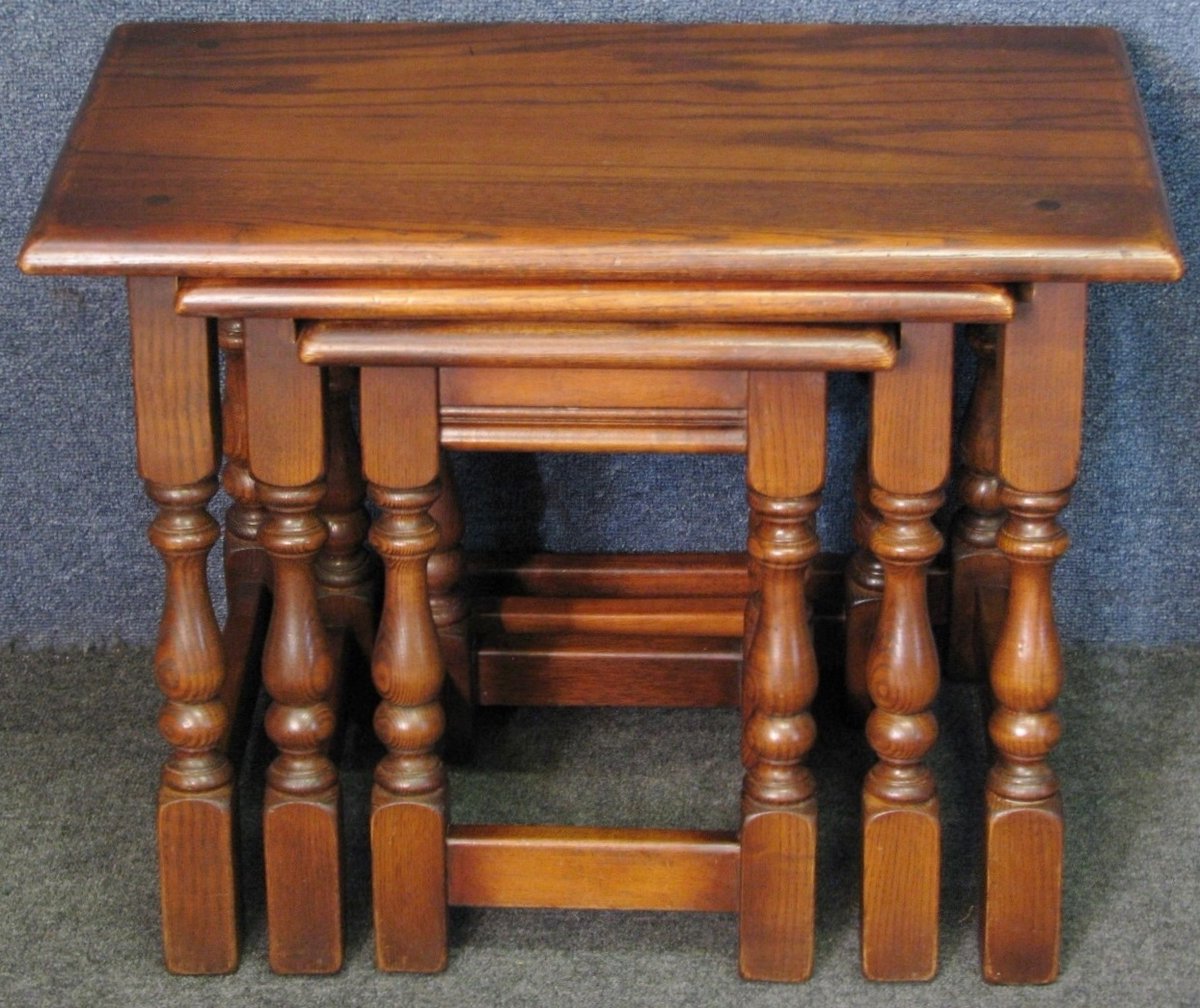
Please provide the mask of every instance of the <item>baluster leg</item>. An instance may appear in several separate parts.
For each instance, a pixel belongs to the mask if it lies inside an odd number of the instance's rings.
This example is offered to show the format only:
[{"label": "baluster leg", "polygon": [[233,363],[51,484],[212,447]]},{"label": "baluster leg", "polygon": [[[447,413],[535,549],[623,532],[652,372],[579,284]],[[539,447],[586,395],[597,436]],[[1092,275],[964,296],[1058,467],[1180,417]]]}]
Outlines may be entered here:
[{"label": "baluster leg", "polygon": [[742,754],[746,769],[742,798],[739,967],[747,979],[794,981],[806,979],[812,970],[816,843],[815,784],[810,770],[803,763],[815,739],[815,723],[808,709],[817,689],[817,666],[807,619],[805,573],[818,548],[813,521],[824,476],[825,374],[818,372],[751,373],[748,406],[747,484],[751,515],[749,550],[755,567],[756,615],[745,661]]},{"label": "baluster leg", "polygon": [[363,451],[370,496],[381,512],[369,534],[383,561],[385,570],[384,604],[373,659],[373,677],[381,699],[375,718],[376,732],[388,751],[375,770],[371,822],[372,877],[377,966],[386,971],[432,972],[444,968],[447,956],[446,863],[446,778],[436,747],[445,726],[442,704],[443,666],[430,604],[427,568],[440,536],[430,511],[438,496],[439,461],[436,370],[425,368],[364,368],[361,393]]},{"label": "baluster leg", "polygon": [[257,540],[265,516],[249,466],[246,378],[244,352],[244,327],[241,320],[223,319],[218,322],[218,343],[225,357],[225,393],[222,405],[222,432],[225,460],[221,481],[232,502],[226,512],[223,544],[226,594],[228,614],[224,634],[226,676],[221,698],[231,718],[222,746],[235,762],[239,760],[251,727],[255,696],[260,680],[260,660],[270,605],[270,560]]},{"label": "baluster leg", "polygon": [[871,501],[867,459],[865,452],[855,472],[854,493],[856,506],[853,533],[857,548],[847,565],[845,589],[845,690],[851,712],[865,719],[871,708],[871,700],[867,684],[867,670],[870,651],[875,635],[883,589],[884,574],[882,565],[871,549],[871,537],[880,522],[880,516]]},{"label": "baluster leg", "polygon": [[286,973],[329,973],[340,969],[342,958],[341,891],[337,771],[326,750],[335,728],[335,669],[318,609],[314,561],[328,534],[316,511],[325,493],[321,372],[298,363],[294,345],[294,325],[287,320],[249,319],[245,322],[249,401],[250,464],[268,515],[258,538],[271,557],[274,573],[274,602],[263,658],[263,680],[272,701],[266,716],[265,728],[278,753],[267,771],[263,826],[267,896],[269,960],[274,971]]},{"label": "baluster leg", "polygon": [[332,367],[327,369],[324,401],[325,435],[325,494],[317,510],[328,531],[328,536],[316,562],[315,570],[320,608],[327,627],[348,629],[360,656],[370,656],[375,633],[376,571],[371,554],[365,547],[369,518],[365,506],[366,491],[362,473],[361,455],[352,417],[352,401],[357,385],[357,373],[352,367]]},{"label": "baluster leg", "polygon": [[924,759],[936,739],[937,725],[931,710],[939,685],[938,658],[927,605],[926,572],[943,543],[931,519],[943,501],[942,487],[949,473],[953,328],[949,324],[907,324],[903,327],[901,357],[894,369],[874,375],[871,409],[870,455],[871,501],[881,519],[871,533],[870,546],[884,568],[884,587],[877,628],[868,661],[867,680],[873,707],[866,726],[867,738],[879,758],[863,784],[862,966],[866,977],[877,980],[930,979],[937,970],[940,857],[939,809],[933,776]]},{"label": "baluster leg", "polygon": [[1057,977],[1060,942],[1063,826],[1058,780],[1046,759],[1060,738],[1060,723],[1053,708],[1062,684],[1062,663],[1051,592],[1051,568],[1068,546],[1068,537],[1056,522],[1076,475],[1080,448],[1086,292],[1083,285],[1047,284],[1035,286],[1000,339],[1001,394],[999,440],[1000,502],[1009,512],[997,540],[1012,569],[1007,612],[990,671],[995,707],[988,727],[996,754],[985,792],[985,884],[982,941],[983,975],[996,983],[1044,983]]},{"label": "baluster leg", "polygon": [[440,493],[429,512],[439,529],[439,543],[429,560],[427,574],[433,620],[437,630],[446,676],[444,694],[447,724],[444,750],[458,758],[465,758],[470,752],[476,693],[472,662],[472,651],[468,601],[460,586],[466,559],[461,545],[464,524],[454,479],[447,459],[443,455],[440,466]]},{"label": "baluster leg", "polygon": [[961,507],[956,516],[951,541],[952,587],[947,672],[959,680],[984,681],[990,659],[988,648],[994,644],[998,627],[990,626],[988,617],[1007,592],[1009,566],[997,543],[997,535],[1005,515],[999,499],[1000,486],[997,474],[997,435],[999,392],[996,351],[1000,330],[999,326],[971,326],[968,334],[978,362],[975,383],[960,437],[960,457],[963,469],[957,486]]},{"label": "baluster leg", "polygon": [[128,284],[131,326],[139,472],[158,511],[148,533],[166,568],[165,599],[154,662],[156,680],[165,698],[157,725],[172,750],[162,769],[157,818],[164,956],[168,970],[178,973],[225,973],[236,968],[238,952],[232,767],[221,746],[229,720],[220,697],[224,675],[222,645],[207,586],[206,558],[220,531],[206,508],[215,491],[218,458],[215,357],[204,319],[181,318],[174,314],[175,281],[168,278],[134,278]]}]

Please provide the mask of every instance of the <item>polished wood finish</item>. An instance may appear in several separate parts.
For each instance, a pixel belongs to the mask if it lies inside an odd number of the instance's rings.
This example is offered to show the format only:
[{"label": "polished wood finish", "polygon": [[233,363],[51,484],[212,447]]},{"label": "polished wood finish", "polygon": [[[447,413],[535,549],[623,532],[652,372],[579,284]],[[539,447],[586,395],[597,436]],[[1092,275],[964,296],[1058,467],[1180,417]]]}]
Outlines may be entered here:
[{"label": "polished wood finish", "polygon": [[357,372],[348,368],[330,368],[325,375],[324,406],[325,450],[325,491],[317,512],[328,533],[315,565],[319,605],[325,626],[348,629],[353,636],[358,654],[368,656],[373,648],[376,595],[376,561],[365,545],[370,520],[365,505],[366,488],[362,475],[361,455],[353,417],[353,402],[357,386]]},{"label": "polished wood finish", "polygon": [[150,540],[163,559],[166,573],[165,598],[154,661],[154,677],[165,698],[157,724],[172,752],[162,767],[157,816],[164,958],[168,969],[178,973],[225,973],[236,968],[238,952],[233,802],[234,770],[222,747],[230,720],[221,696],[225,672],[222,643],[209,595],[205,560],[220,531],[206,508],[217,488],[218,434],[214,349],[203,320],[184,319],[173,314],[174,281],[149,277],[128,282],[139,472],[158,510],[149,530]]},{"label": "polished wood finish", "polygon": [[327,751],[336,726],[336,668],[318,607],[315,562],[329,535],[316,510],[325,496],[322,375],[295,360],[293,323],[285,320],[252,319],[245,322],[250,464],[267,517],[257,538],[271,558],[274,572],[274,603],[263,658],[263,683],[272,699],[265,721],[266,732],[279,752],[268,768],[263,817],[269,956],[272,969],[284,973],[330,973],[340,969],[343,955],[338,773]]},{"label": "polished wood finish", "polygon": [[[225,460],[221,478],[222,486],[232,500],[225,517],[224,543],[227,589],[232,592],[247,565],[260,579],[268,567],[263,550],[257,544],[257,536],[265,517],[249,465],[249,433],[245,355],[245,330],[241,319],[222,319],[218,325],[218,342],[225,359],[225,392],[222,402],[222,445]],[[240,554],[253,553],[253,563],[248,565]]]},{"label": "polished wood finish", "polygon": [[943,543],[931,519],[944,500],[942,487],[949,473],[953,327],[942,323],[913,323],[902,326],[902,357],[893,371],[873,377],[869,452],[870,504],[879,519],[870,532],[869,548],[884,570],[883,588],[874,638],[867,662],[867,684],[873,706],[866,724],[867,738],[879,759],[863,783],[862,967],[867,978],[882,980],[930,980],[937,969],[940,860],[939,810],[934,779],[925,759],[938,734],[932,708],[939,682],[939,663],[926,603],[925,571]]},{"label": "polished wood finish", "polygon": [[676,411],[681,417],[687,413],[743,410],[746,398],[746,374],[742,371],[697,370],[677,371],[636,368],[575,370],[554,368],[445,368],[439,368],[439,399],[443,418],[470,417],[473,410],[495,408],[495,403],[505,403],[508,410],[521,409],[536,417],[535,409],[567,408],[594,411],[599,415],[616,416],[616,411],[655,410],[660,417],[673,415],[664,411]]},{"label": "polished wood finish", "polygon": [[299,342],[300,360],[312,364],[490,367],[722,369],[794,370],[798,369],[877,370],[889,368],[895,360],[895,344],[887,325],[828,324],[737,326],[724,324],[618,323],[557,323],[431,322],[414,321],[399,325],[388,322],[320,322],[307,325]]},{"label": "polished wood finish", "polygon": [[884,568],[871,549],[871,538],[882,519],[870,500],[869,462],[865,450],[855,469],[853,488],[855,507],[852,532],[856,547],[846,566],[844,601],[845,610],[844,663],[846,699],[851,716],[865,720],[872,706],[868,685],[868,664],[878,622],[884,583]]},{"label": "polished wood finish", "polygon": [[972,326],[968,334],[976,356],[977,372],[959,442],[962,471],[957,485],[961,506],[955,519],[951,544],[953,576],[953,594],[948,643],[948,673],[958,678],[979,681],[986,679],[994,636],[985,615],[1007,597],[1009,564],[997,545],[997,535],[1004,520],[1004,510],[1001,505],[998,466],[999,383],[996,350],[1002,329],[992,326]]},{"label": "polished wood finish", "polygon": [[[996,753],[985,796],[985,897],[982,924],[982,958],[985,978],[998,983],[1044,983],[1056,978],[1059,966],[1063,826],[1058,781],[1046,758],[1062,734],[1058,717],[1052,708],[1062,684],[1062,661],[1051,592],[1051,568],[1068,546],[1068,536],[1056,522],[1077,473],[1081,431],[1086,295],[1082,285],[1036,285],[1000,340],[999,474],[1002,482],[1000,503],[1008,513],[997,540],[1011,567],[1011,586],[1006,617],[991,664],[991,682],[996,703],[988,727]],[[1032,396],[1030,388],[1054,389],[1054,395]]]},{"label": "polished wood finish", "polygon": [[471,619],[471,605],[462,584],[466,561],[462,545],[464,524],[452,470],[444,455],[439,468],[440,493],[430,509],[430,515],[438,528],[438,544],[428,561],[427,575],[432,617],[437,631],[445,673],[444,699],[447,723],[445,748],[449,756],[464,757],[470,752],[474,709],[479,701],[474,666],[476,624]]},{"label": "polished wood finish", "polygon": [[[371,671],[381,699],[375,718],[375,730],[388,752],[376,768],[372,794],[371,839],[376,962],[382,970],[428,972],[443,969],[447,954],[446,868],[446,777],[436,746],[445,728],[441,701],[444,667],[430,605],[427,566],[439,542],[439,530],[429,511],[440,493],[435,371],[423,368],[365,368],[361,376],[361,421],[364,465],[371,499],[380,511],[369,537],[385,566],[385,594]],[[396,428],[406,431],[403,439],[391,435]]]},{"label": "polished wood finish", "polygon": [[478,648],[478,698],[480,705],[667,707],[736,707],[742,655],[738,640],[727,637],[600,634],[594,633],[482,636]]},{"label": "polished wood finish", "polygon": [[226,673],[221,699],[231,716],[222,746],[236,761],[249,735],[254,704],[261,677],[261,655],[270,606],[270,559],[256,540],[265,516],[249,466],[247,399],[244,352],[244,327],[240,319],[222,319],[217,326],[218,343],[225,360],[225,386],[221,409],[224,462],[220,482],[232,501],[225,514],[223,549],[228,617],[223,632]]},{"label": "polished wood finish", "polygon": [[[485,705],[738,706],[743,631],[749,579],[745,554],[688,554],[582,555],[543,554],[514,557],[478,555],[468,557],[468,582],[474,601],[474,624],[478,631],[479,703]],[[844,559],[823,553],[810,564],[805,593],[814,618],[836,635],[843,617]],[[929,610],[935,626],[946,621],[946,571],[935,568],[929,578]],[[859,645],[864,655],[864,693],[867,640]]]},{"label": "polished wood finish", "polygon": [[451,828],[448,840],[449,899],[452,904],[473,906],[731,912],[737,909],[739,847],[736,834],[712,831],[545,826],[459,825]]},{"label": "polished wood finish", "polygon": [[140,24],[116,28],[21,256],[26,270],[227,277],[529,279],[752,280],[757,283],[1176,279],[1182,271],[1120,37],[1103,28],[819,25],[370,25]]},{"label": "polished wood finish", "polygon": [[539,598],[512,596],[492,601],[478,600],[476,623],[480,629],[499,629],[509,633],[550,633],[595,632],[656,634],[668,636],[697,636],[741,637],[744,632],[745,594],[736,597],[586,598]]},{"label": "polished wood finish", "polygon": [[751,374],[748,413],[747,487],[751,513],[749,541],[754,595],[743,677],[743,761],[747,771],[743,782],[739,919],[739,968],[749,979],[804,980],[811,974],[814,938],[816,835],[815,782],[803,761],[815,739],[815,723],[807,708],[817,692],[817,667],[809,630],[804,588],[806,568],[819,551],[813,523],[824,475],[826,375],[797,372]]},{"label": "polished wood finish", "polygon": [[501,407],[464,409],[447,408],[442,411],[441,444],[448,449],[475,451],[610,452],[742,454],[746,447],[744,410],[668,410],[646,409],[630,410],[558,408],[544,409]]},{"label": "polished wood finish", "polygon": [[467,558],[468,583],[474,593],[497,596],[502,594],[547,596],[554,598],[619,598],[638,599],[690,597],[701,598],[744,596],[749,587],[745,553],[605,554],[573,554],[537,553],[533,554],[469,554]]},{"label": "polished wood finish", "polygon": [[286,282],[201,279],[181,283],[176,304],[181,313],[208,316],[292,316],[317,319],[468,319],[536,321],[579,321],[793,322],[800,317],[811,323],[833,321],[892,322],[899,318],[916,321],[1005,322],[1013,316],[1013,299],[1004,286],[977,284],[953,285],[825,286],[803,285],[750,287],[731,285],[560,284],[518,287],[479,284],[456,286],[428,282],[388,283],[357,281]]},{"label": "polished wood finish", "polygon": [[[1048,764],[1061,673],[1049,573],[1067,542],[1056,521],[1076,474],[1081,406],[1084,283],[1175,279],[1183,272],[1123,47],[1115,32],[1096,28],[737,25],[219,25],[122,25],[114,34],[20,255],[28,272],[124,274],[130,281],[139,466],[159,510],[150,534],[167,567],[167,591],[155,671],[167,700],[160,726],[173,751],[164,768],[159,827],[165,944],[171,969],[218,973],[236,961],[228,710],[268,601],[262,550],[271,558],[271,619],[262,657],[276,757],[269,771],[264,824],[271,964],[286,971],[334,970],[341,959],[336,772],[327,750],[337,721],[338,663],[321,618],[370,640],[340,604],[368,598],[347,372],[332,372],[323,404],[321,366],[367,367],[362,377],[362,463],[378,513],[370,538],[387,571],[372,660],[384,757],[376,771],[371,831],[377,959],[385,969],[435,970],[445,964],[447,884],[502,894],[543,883],[542,899],[570,901],[600,879],[553,881],[552,862],[604,868],[619,849],[608,895],[736,906],[744,975],[799,980],[811,970],[816,841],[810,752],[816,672],[804,582],[818,549],[812,526],[823,472],[824,371],[875,370],[870,472],[860,491],[851,670],[870,692],[869,738],[879,757],[864,791],[864,964],[870,976],[928,976],[936,957],[937,802],[927,766],[937,672],[923,590],[946,463],[950,324],[999,323],[996,381],[986,355],[966,437],[970,511],[957,536],[956,664],[990,662],[996,759],[986,793],[983,972],[997,982],[1047,981],[1057,970],[1063,828],[1057,785]],[[448,836],[444,774],[435,748],[443,731],[444,648],[455,682],[463,681],[457,509],[439,494],[439,449],[746,452],[751,521],[749,567],[538,561],[512,575],[586,599],[634,599],[641,585],[666,607],[653,616],[683,629],[697,599],[746,599],[742,638],[635,633],[621,606],[532,607],[520,618],[542,622],[522,660],[544,678],[510,675],[527,634],[491,630],[482,648],[502,698],[668,700],[702,680],[705,702],[729,702],[740,653],[745,781],[735,864],[724,840],[676,841],[496,826]],[[227,354],[230,622],[224,663],[203,571],[217,528],[206,510],[217,472],[216,381],[208,323],[175,310],[221,315]],[[659,660],[691,665],[693,679],[641,675]],[[1012,574],[1007,601],[987,531],[1006,512],[994,543]],[[571,650],[581,636],[606,638],[572,669]],[[613,670],[624,655],[641,681],[620,687]],[[509,863],[523,882],[485,877]],[[718,601],[723,635],[738,619]]]}]

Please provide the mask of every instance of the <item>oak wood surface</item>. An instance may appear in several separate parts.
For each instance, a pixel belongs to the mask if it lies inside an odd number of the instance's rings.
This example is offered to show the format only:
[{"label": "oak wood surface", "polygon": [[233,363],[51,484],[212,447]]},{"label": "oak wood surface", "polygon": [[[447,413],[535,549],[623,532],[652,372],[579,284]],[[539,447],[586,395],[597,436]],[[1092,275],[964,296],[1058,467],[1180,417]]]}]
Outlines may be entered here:
[{"label": "oak wood surface", "polygon": [[745,595],[736,597],[610,599],[509,597],[490,601],[476,598],[476,627],[482,630],[502,630],[508,633],[571,633],[575,632],[644,633],[677,636],[699,635],[740,637],[744,630]]},{"label": "oak wood surface", "polygon": [[236,968],[238,954],[234,771],[225,749],[231,722],[222,691],[227,683],[225,654],[207,586],[207,556],[220,531],[207,508],[217,488],[218,411],[214,346],[203,320],[185,320],[173,313],[174,281],[162,278],[136,278],[129,282],[134,398],[138,414],[137,437],[139,470],[157,510],[148,537],[165,562],[165,593],[154,659],[154,677],[165,699],[158,718],[159,731],[172,750],[162,767],[158,797],[158,843],[164,960],[168,969],[178,973],[225,973]]},{"label": "oak wood surface", "polygon": [[355,319],[470,319],[536,321],[586,320],[595,321],[776,322],[890,322],[900,319],[912,321],[1003,322],[1013,316],[1012,296],[1005,287],[985,284],[840,286],[790,284],[773,286],[603,283],[539,285],[452,285],[428,282],[330,281],[292,281],[201,279],[181,283],[176,304],[182,314]]},{"label": "oak wood surface", "polygon": [[297,351],[306,364],[511,367],[542,368],[615,368],[811,370],[877,370],[889,368],[897,357],[890,327],[881,325],[827,324],[737,326],[717,323],[601,323],[531,322],[518,324],[490,322],[316,322],[304,328]]},{"label": "oak wood surface", "polygon": [[521,825],[460,825],[451,828],[448,839],[449,902],[456,905],[603,909],[680,910],[729,912],[736,909],[739,848],[735,834],[714,831]]},{"label": "oak wood surface", "polygon": [[[1057,777],[1048,760],[1063,731],[1054,706],[1062,686],[1063,666],[1052,596],[1052,569],[1068,547],[1069,537],[1057,521],[1076,475],[1081,432],[1086,298],[1080,285],[1051,284],[1034,286],[999,339],[999,504],[1007,514],[996,540],[1010,567],[1009,602],[991,661],[990,678],[995,704],[988,725],[995,756],[985,792],[985,889],[981,931],[983,971],[988,980],[1006,983],[1046,983],[1058,975],[1062,904],[1062,804]],[[1030,396],[1030,388],[1053,388],[1055,395]]]},{"label": "oak wood surface", "polygon": [[931,520],[945,498],[941,490],[949,472],[951,431],[953,327],[943,323],[913,323],[901,326],[901,356],[894,371],[873,376],[868,454],[870,483],[869,504],[875,517],[867,544],[883,570],[882,596],[867,665],[867,684],[873,707],[866,723],[866,736],[878,758],[863,783],[862,967],[867,978],[883,980],[931,979],[937,969],[940,856],[940,824],[935,782],[925,759],[938,734],[932,709],[939,685],[939,660],[927,605],[926,570],[943,543]]},{"label": "oak wood surface", "polygon": [[299,364],[294,353],[295,326],[290,320],[250,319],[244,324],[250,469],[267,516],[256,538],[272,560],[273,604],[262,659],[263,684],[272,699],[263,724],[278,753],[269,766],[262,808],[269,961],[281,973],[331,973],[341,968],[343,950],[338,771],[328,752],[338,719],[339,671],[318,606],[315,564],[329,531],[316,512],[324,496],[325,440],[322,374]]},{"label": "oak wood surface", "polygon": [[1116,32],[1100,28],[800,25],[520,25],[128,24],[115,29],[20,258],[25,270],[259,277],[506,276],[870,281],[1178,278],[1181,268],[1123,46]]},{"label": "oak wood surface", "polygon": [[818,671],[808,617],[805,582],[809,565],[819,552],[814,521],[824,477],[827,375],[821,372],[759,372],[749,375],[746,479],[750,516],[748,543],[751,591],[747,605],[744,669],[741,684],[743,780],[739,904],[739,970],[746,979],[803,981],[811,974],[814,948],[817,815],[814,778],[805,761],[816,737],[816,723],[809,709],[817,689]]},{"label": "oak wood surface", "polygon": [[360,422],[363,462],[370,498],[378,510],[369,537],[384,565],[384,598],[372,660],[372,677],[381,699],[374,717],[375,732],[388,751],[375,767],[371,820],[372,896],[377,966],[382,970],[431,972],[446,966],[447,928],[445,867],[446,775],[436,748],[446,722],[441,702],[445,668],[430,602],[428,562],[441,541],[441,533],[430,512],[440,493],[436,371],[426,368],[364,367],[360,375]]},{"label": "oak wood surface", "polygon": [[634,368],[581,370],[545,368],[442,367],[438,371],[440,404],[443,410],[490,407],[503,402],[509,407],[568,407],[572,409],[615,410],[629,409],[728,410],[744,408],[746,397],[746,374],[740,371],[714,370],[665,371]]},{"label": "oak wood surface", "polygon": [[477,656],[479,701],[481,705],[669,707],[736,707],[741,655],[740,641],[729,637],[589,633],[573,634],[491,635],[480,640]]},{"label": "oak wood surface", "polygon": [[737,409],[593,409],[569,407],[446,407],[441,412],[440,444],[447,449],[475,451],[621,452],[741,454],[746,448],[745,412]]},{"label": "oak wood surface", "polygon": [[207,323],[203,318],[186,320],[174,314],[175,280],[162,277],[132,277],[127,284],[131,328],[138,466],[141,477],[165,485],[184,485],[208,477],[219,464],[220,445],[214,420],[218,391],[213,348],[206,337]]}]

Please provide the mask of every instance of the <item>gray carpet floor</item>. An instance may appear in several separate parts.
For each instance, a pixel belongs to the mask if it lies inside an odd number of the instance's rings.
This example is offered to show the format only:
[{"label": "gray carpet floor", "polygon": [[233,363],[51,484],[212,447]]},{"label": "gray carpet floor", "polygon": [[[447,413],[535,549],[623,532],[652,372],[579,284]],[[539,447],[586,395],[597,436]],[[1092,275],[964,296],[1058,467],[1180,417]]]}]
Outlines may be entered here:
[{"label": "gray carpet floor", "polygon": [[[858,733],[827,713],[812,761],[822,790],[817,959],[814,979],[803,987],[744,983],[735,976],[735,920],[726,915],[455,910],[449,969],[436,977],[382,975],[373,971],[367,905],[366,798],[373,750],[361,731],[349,730],[342,759],[348,856],[347,965],[340,975],[327,978],[276,977],[266,967],[255,781],[261,781],[267,746],[253,745],[241,770],[248,796],[242,808],[246,907],[242,966],[232,977],[178,978],[165,975],[159,957],[152,805],[162,748],[152,725],[157,702],[146,651],[0,652],[0,852],[0,1005],[108,1006],[515,1005],[736,1005],[938,1006],[947,1005],[1200,1006],[1200,649],[1075,649],[1068,656],[1068,683],[1061,706],[1068,732],[1054,758],[1063,782],[1068,817],[1063,976],[1049,988],[993,989],[979,980],[977,948],[980,788],[986,764],[975,690],[948,683],[939,705],[943,729],[936,760],[945,824],[941,972],[929,985],[883,985],[864,982],[857,967],[857,793],[868,758]],[[737,817],[736,715],[731,712],[502,711],[482,725],[476,765],[453,774],[453,815],[457,819],[728,827]]]}]

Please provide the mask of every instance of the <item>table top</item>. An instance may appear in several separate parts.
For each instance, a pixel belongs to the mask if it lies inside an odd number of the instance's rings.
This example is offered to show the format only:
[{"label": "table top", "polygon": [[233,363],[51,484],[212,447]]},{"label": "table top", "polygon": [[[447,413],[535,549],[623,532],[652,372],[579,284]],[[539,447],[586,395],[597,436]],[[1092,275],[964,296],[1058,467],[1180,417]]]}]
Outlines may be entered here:
[{"label": "table top", "polygon": [[21,267],[32,272],[292,277],[861,281],[1171,280],[1183,271],[1120,36],[1100,28],[588,24],[157,24],[123,25],[114,32],[22,252]]}]

